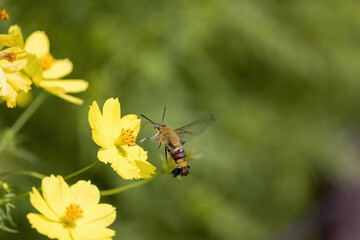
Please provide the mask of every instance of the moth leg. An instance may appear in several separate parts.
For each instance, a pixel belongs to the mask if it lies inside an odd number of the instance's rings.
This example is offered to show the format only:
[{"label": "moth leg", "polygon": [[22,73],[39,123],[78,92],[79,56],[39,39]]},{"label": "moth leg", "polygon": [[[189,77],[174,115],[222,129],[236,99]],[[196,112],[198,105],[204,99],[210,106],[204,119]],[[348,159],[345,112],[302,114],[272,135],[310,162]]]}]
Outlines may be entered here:
[{"label": "moth leg", "polygon": [[141,142],[152,141],[156,142],[159,141],[159,135],[157,132],[157,134],[150,138],[148,137],[144,138],[141,140],[139,141]]},{"label": "moth leg", "polygon": [[167,148],[165,146],[164,150],[165,148],[165,154],[166,164],[167,162]]},{"label": "moth leg", "polygon": [[158,141],[151,138],[147,137],[142,139],[141,138],[140,142],[152,141],[156,141],[154,142]]}]

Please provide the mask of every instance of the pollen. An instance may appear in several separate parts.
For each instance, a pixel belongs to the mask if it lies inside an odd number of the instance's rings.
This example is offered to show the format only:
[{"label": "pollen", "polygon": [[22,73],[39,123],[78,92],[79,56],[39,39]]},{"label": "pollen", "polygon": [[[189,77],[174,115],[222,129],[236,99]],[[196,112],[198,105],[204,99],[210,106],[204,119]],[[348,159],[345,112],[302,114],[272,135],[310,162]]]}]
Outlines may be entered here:
[{"label": "pollen", "polygon": [[42,69],[45,70],[49,69],[56,61],[50,53],[48,53],[41,57],[42,63]]},{"label": "pollen", "polygon": [[4,9],[0,11],[0,20],[5,20],[9,19],[9,16],[5,9]]},{"label": "pollen", "polygon": [[123,128],[119,137],[114,141],[115,145],[135,145],[136,137],[134,136],[134,132],[133,130],[127,129],[126,130]]},{"label": "pollen", "polygon": [[17,56],[15,52],[3,52],[2,54],[1,52],[0,59],[4,59],[12,63],[13,62],[15,61]]},{"label": "pollen", "polygon": [[70,205],[66,207],[66,211],[64,216],[61,219],[62,223],[65,228],[73,228],[76,226],[75,221],[83,217],[83,211],[78,204],[70,204]]}]

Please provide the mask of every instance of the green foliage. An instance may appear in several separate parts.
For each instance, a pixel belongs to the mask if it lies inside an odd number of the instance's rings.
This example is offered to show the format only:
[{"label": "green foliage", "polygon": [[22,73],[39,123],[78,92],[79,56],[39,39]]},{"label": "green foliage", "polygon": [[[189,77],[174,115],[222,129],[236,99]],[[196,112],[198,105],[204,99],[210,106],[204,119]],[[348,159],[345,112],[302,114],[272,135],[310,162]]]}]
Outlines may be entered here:
[{"label": "green foliage", "polygon": [[[11,213],[11,209],[13,209],[16,207],[11,203],[7,203],[0,207],[0,229],[7,232],[12,233],[18,233],[17,227],[16,223],[12,220]],[[10,191],[9,184],[3,181],[0,181],[0,204],[2,204],[8,201],[16,195]]]}]

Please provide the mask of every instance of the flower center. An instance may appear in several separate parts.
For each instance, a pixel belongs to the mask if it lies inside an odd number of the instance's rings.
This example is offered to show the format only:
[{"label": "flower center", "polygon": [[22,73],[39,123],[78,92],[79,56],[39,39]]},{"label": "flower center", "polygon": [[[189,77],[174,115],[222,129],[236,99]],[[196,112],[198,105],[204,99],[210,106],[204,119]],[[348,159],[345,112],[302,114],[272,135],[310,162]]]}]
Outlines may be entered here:
[{"label": "flower center", "polygon": [[41,61],[42,59],[42,69],[45,70],[49,69],[56,61],[50,53],[46,53],[43,57],[42,55]]},{"label": "flower center", "polygon": [[1,52],[0,59],[4,59],[12,63],[13,62],[16,60],[16,53],[14,52],[3,52],[2,54]]},{"label": "flower center", "polygon": [[0,11],[0,20],[5,20],[9,19],[9,16],[5,9],[4,9]]},{"label": "flower center", "polygon": [[135,142],[136,138],[133,133],[135,131],[127,129],[126,130],[123,128],[120,135],[114,142],[115,145],[135,145]]},{"label": "flower center", "polygon": [[78,204],[70,204],[70,205],[66,207],[66,211],[64,216],[61,219],[61,221],[64,227],[67,228],[73,228],[76,226],[75,221],[83,217],[82,212],[83,214],[83,211]]}]

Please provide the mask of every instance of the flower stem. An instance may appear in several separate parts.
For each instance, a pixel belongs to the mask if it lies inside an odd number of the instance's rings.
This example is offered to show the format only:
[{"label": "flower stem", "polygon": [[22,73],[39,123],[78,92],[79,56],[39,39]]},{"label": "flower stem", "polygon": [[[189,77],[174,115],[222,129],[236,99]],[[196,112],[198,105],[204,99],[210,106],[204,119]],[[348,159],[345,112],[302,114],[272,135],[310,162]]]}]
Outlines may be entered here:
[{"label": "flower stem", "polygon": [[[23,198],[29,195],[31,193],[29,192],[25,192],[25,193],[18,195],[8,200],[0,202],[0,207],[4,205],[15,201]],[[39,188],[38,189],[39,191]]]},{"label": "flower stem", "polygon": [[10,171],[2,172],[0,173],[0,177],[7,175],[12,175],[16,174],[21,175],[25,175],[33,177],[41,180],[42,179],[47,176],[40,173],[34,171],[22,170],[12,170],[14,171]]},{"label": "flower stem", "polygon": [[100,195],[103,196],[107,196],[117,194],[127,190],[135,188],[143,185],[155,179],[159,176],[165,171],[161,170],[159,172],[152,177],[147,179],[130,184],[116,188],[113,189],[100,191]]},{"label": "flower stem", "polygon": [[[0,173],[0,176],[10,174],[20,174],[29,175],[38,178],[42,179],[43,177],[47,177],[44,175],[39,173],[23,170],[19,170],[21,171],[12,171]],[[96,161],[85,167],[75,172],[64,177],[64,179],[69,179],[82,173],[88,170],[94,166],[99,162],[97,159]],[[17,200],[21,199],[29,195],[31,193],[29,192],[25,192],[10,199],[6,201],[0,202],[0,207],[8,203],[13,202]],[[36,190],[41,191],[41,189],[39,186]]]},{"label": "flower stem", "polygon": [[22,114],[17,120],[14,124],[9,131],[7,131],[0,143],[0,156],[3,152],[7,147],[9,143],[12,139],[19,131],[28,120],[44,101],[47,95],[45,91],[42,91],[37,97]]},{"label": "flower stem", "polygon": [[75,172],[64,177],[65,181],[67,179],[69,179],[82,173],[88,170],[94,166],[98,163],[100,162],[97,160],[95,161],[89,165]]}]

